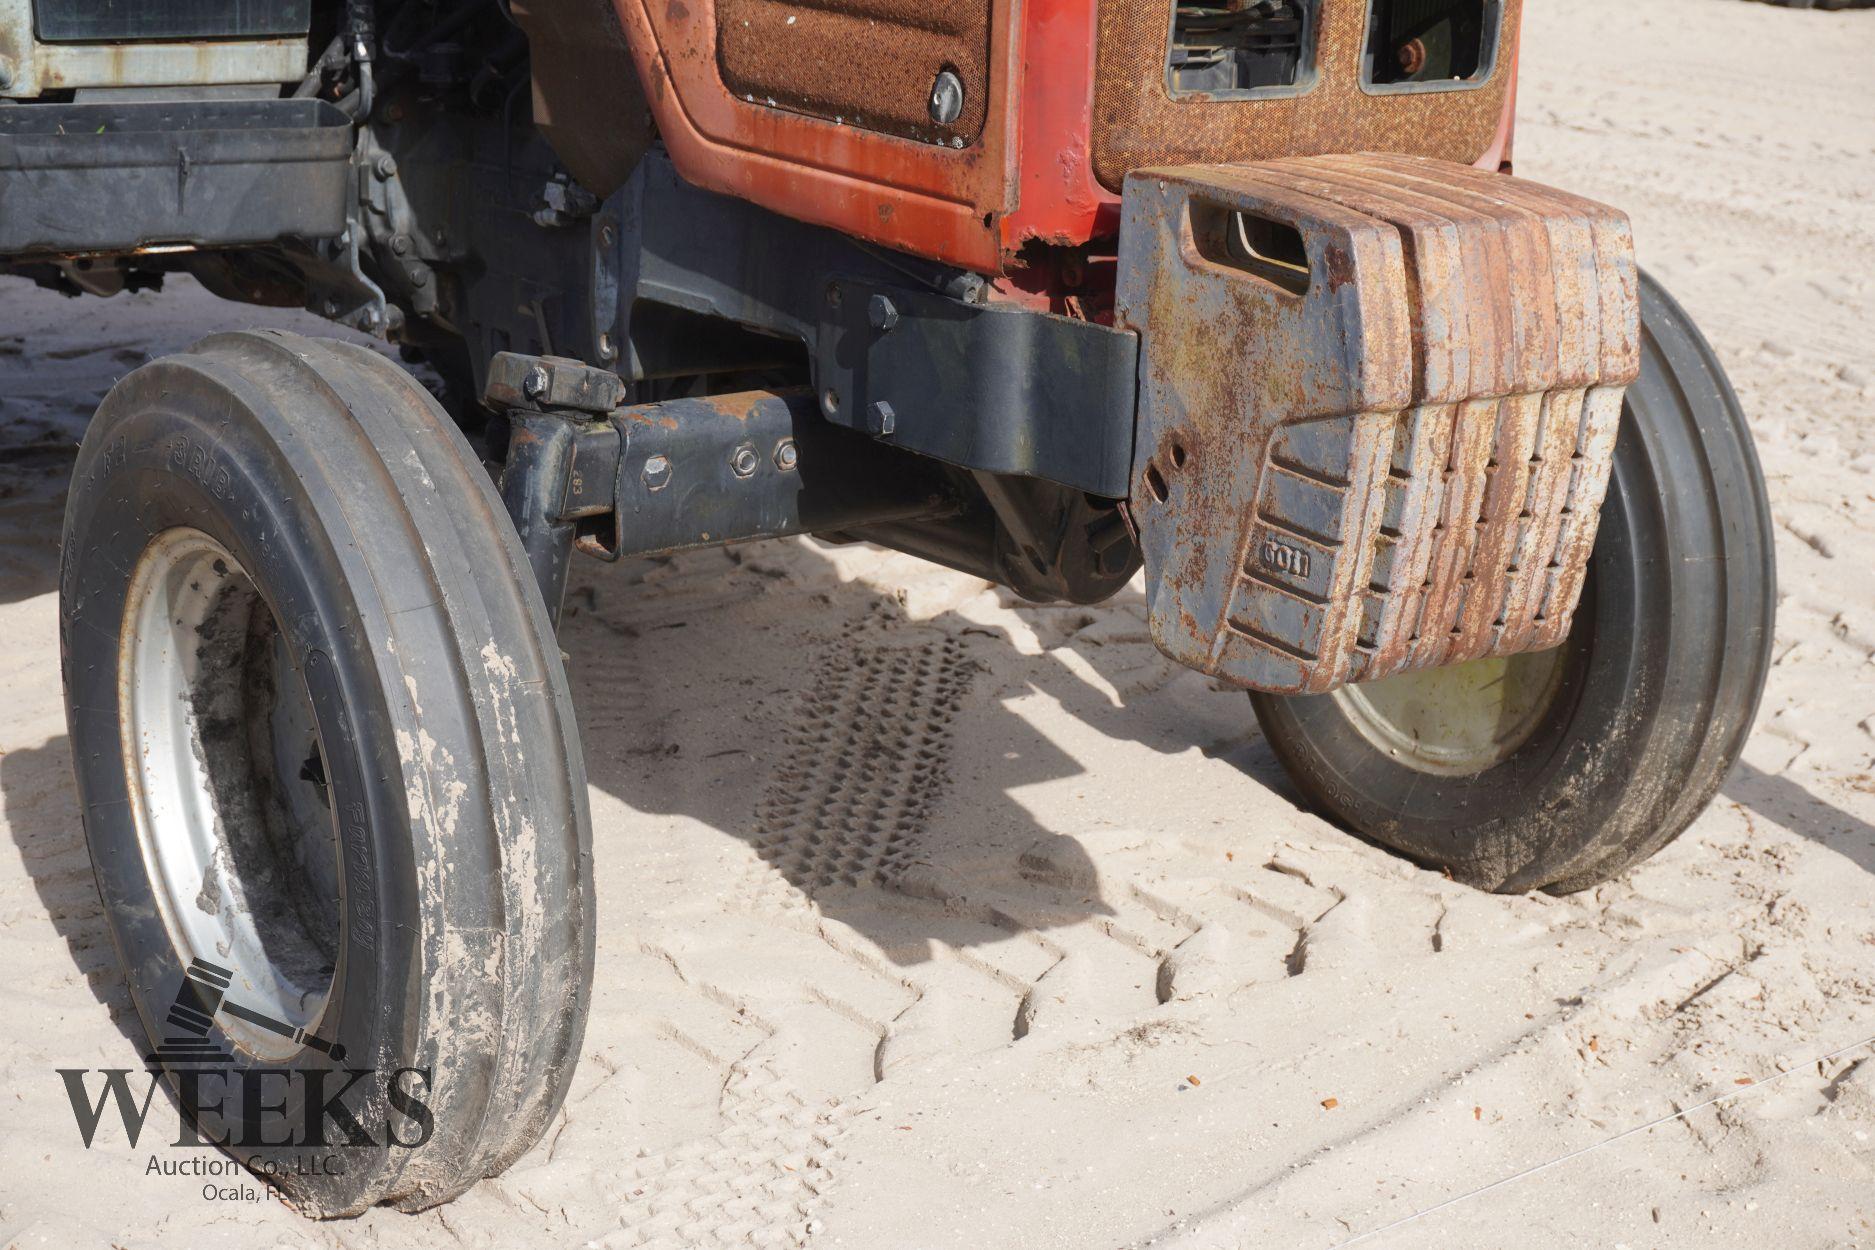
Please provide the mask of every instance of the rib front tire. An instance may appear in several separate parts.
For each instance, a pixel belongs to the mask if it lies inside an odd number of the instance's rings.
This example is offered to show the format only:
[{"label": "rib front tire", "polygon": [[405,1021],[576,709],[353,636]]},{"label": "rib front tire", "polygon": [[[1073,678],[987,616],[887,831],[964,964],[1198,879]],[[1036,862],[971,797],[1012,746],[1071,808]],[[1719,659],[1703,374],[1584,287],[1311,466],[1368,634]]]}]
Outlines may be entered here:
[{"label": "rib front tire", "polygon": [[1268,742],[1313,806],[1359,833],[1481,888],[1505,892],[1581,890],[1616,876],[1675,839],[1709,802],[1743,749],[1769,670],[1775,611],[1774,535],[1765,484],[1742,409],[1720,363],[1685,311],[1650,276],[1642,275],[1642,373],[1628,394],[1586,589],[1569,638],[1553,653],[1478,661],[1308,697],[1251,696]]},{"label": "rib front tire", "polygon": [[[223,334],[133,371],[109,393],[85,435],[66,512],[61,580],[62,661],[76,779],[101,899],[151,1051],[178,1090],[201,1086],[192,1069],[222,1063],[233,1098],[207,1111],[201,1129],[315,1216],[354,1214],[382,1201],[414,1209],[444,1201],[512,1162],[538,1139],[563,1099],[583,1033],[593,960],[593,909],[585,784],[568,683],[546,613],[509,520],[473,453],[431,396],[391,362],[358,346],[279,333]],[[261,1071],[283,1074],[263,1088],[279,1122],[255,1135],[237,1093]],[[341,1105],[372,1141],[366,1146],[319,1106],[361,1071]]]}]

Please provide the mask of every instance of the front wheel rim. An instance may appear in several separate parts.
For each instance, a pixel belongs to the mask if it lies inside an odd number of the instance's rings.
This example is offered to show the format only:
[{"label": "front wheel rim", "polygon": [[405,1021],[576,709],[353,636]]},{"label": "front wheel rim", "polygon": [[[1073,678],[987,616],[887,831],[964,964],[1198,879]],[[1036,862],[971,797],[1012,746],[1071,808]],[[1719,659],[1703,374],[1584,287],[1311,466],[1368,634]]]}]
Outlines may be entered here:
[{"label": "front wheel rim", "polygon": [[138,839],[154,900],[183,967],[205,963],[229,975],[223,1008],[214,1017],[229,1042],[263,1062],[291,1059],[326,1015],[342,945],[338,842],[312,706],[289,646],[267,601],[238,560],[214,537],[187,527],[164,531],[145,549],[130,578],[119,648],[118,678],[124,758]]},{"label": "front wheel rim", "polygon": [[1477,775],[1508,760],[1538,732],[1563,686],[1566,645],[1543,651],[1480,659],[1456,665],[1404,673],[1375,682],[1346,686],[1331,694],[1344,717],[1369,743],[1402,765],[1424,773],[1449,777]]}]

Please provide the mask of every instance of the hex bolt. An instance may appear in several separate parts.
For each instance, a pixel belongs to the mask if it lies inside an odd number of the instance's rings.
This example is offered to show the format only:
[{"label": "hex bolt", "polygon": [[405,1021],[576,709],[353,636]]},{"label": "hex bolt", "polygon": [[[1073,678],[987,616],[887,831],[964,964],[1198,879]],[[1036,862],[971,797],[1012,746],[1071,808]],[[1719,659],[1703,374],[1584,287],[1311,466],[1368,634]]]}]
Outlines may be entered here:
[{"label": "hex bolt", "polygon": [[873,294],[868,301],[868,320],[873,329],[882,332],[889,332],[899,323],[900,315],[891,300],[883,294]]},{"label": "hex bolt", "polygon": [[872,401],[868,408],[868,428],[874,435],[882,437],[890,436],[895,432],[896,418],[895,413],[890,403],[884,400]]},{"label": "hex bolt", "polygon": [[785,472],[794,470],[798,465],[798,449],[793,439],[783,439],[777,444],[773,456],[773,461],[777,469]]},{"label": "hex bolt", "polygon": [[760,462],[759,455],[753,446],[745,444],[736,448],[731,454],[731,469],[738,478],[750,478],[756,471]]},{"label": "hex bolt", "polygon": [[522,391],[525,397],[531,400],[538,400],[547,393],[550,383],[549,375],[542,365],[536,364],[526,374],[522,383]]},{"label": "hex bolt", "polygon": [[964,89],[962,81],[954,71],[946,69],[938,74],[931,89],[929,100],[929,115],[932,121],[940,125],[949,125],[957,121],[961,114],[964,101]]},{"label": "hex bolt", "polygon": [[412,241],[408,234],[401,232],[394,235],[390,241],[390,246],[393,253],[399,256],[407,255],[411,251]]},{"label": "hex bolt", "polygon": [[397,166],[394,158],[389,153],[378,155],[374,164],[375,173],[381,179],[390,179],[396,172]]},{"label": "hex bolt", "polygon": [[656,454],[649,457],[643,465],[642,478],[647,490],[654,492],[660,490],[669,485],[673,475],[673,464],[664,454]]}]

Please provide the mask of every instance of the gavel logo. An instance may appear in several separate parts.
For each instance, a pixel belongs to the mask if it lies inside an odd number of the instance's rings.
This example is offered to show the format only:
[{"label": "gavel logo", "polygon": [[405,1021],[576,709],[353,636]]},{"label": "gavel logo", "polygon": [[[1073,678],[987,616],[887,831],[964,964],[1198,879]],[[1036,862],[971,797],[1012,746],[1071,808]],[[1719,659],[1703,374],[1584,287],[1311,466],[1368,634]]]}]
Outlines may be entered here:
[{"label": "gavel logo", "polygon": [[336,1062],[342,1062],[346,1054],[343,1044],[327,1040],[228,998],[226,992],[231,982],[232,971],[199,959],[191,960],[167,1017],[168,1024],[194,1037],[167,1039],[159,1050],[148,1057],[174,1065],[179,1061],[214,1059],[227,1062],[226,1053],[206,1038],[218,1011],[328,1054]]}]

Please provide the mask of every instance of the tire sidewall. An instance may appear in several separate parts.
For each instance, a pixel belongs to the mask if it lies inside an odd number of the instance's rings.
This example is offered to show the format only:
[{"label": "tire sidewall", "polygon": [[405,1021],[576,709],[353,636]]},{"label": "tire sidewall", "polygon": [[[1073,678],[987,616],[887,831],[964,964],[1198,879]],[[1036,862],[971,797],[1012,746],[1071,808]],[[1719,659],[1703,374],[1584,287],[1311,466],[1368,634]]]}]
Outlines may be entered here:
[{"label": "tire sidewall", "polygon": [[[1457,878],[1508,890],[1523,889],[1528,848],[1540,842],[1546,858],[1580,855],[1611,822],[1623,819],[1624,778],[1651,730],[1669,634],[1672,603],[1661,582],[1650,574],[1666,557],[1663,518],[1643,504],[1648,492],[1636,488],[1636,476],[1651,476],[1633,421],[1625,421],[1618,439],[1613,472],[1576,625],[1563,645],[1561,682],[1550,708],[1524,745],[1497,765],[1468,776],[1436,775],[1404,765],[1376,748],[1351,722],[1332,695],[1257,699],[1259,714],[1279,722],[1270,742],[1339,818],[1423,862],[1449,867]],[[1307,753],[1284,752],[1282,745],[1293,736],[1309,744]]]},{"label": "tire sidewall", "polygon": [[1765,486],[1741,407],[1715,356],[1683,309],[1647,275],[1642,275],[1642,374],[1628,392],[1584,595],[1567,641],[1563,682],[1551,710],[1529,741],[1501,763],[1466,777],[1437,776],[1396,762],[1359,733],[1332,696],[1252,696],[1273,750],[1312,799],[1346,825],[1471,884],[1502,891],[1583,889],[1652,854],[1686,827],[1710,799],[1743,746],[1768,672],[1775,603],[1775,567]]},{"label": "tire sidewall", "polygon": [[[305,678],[338,822],[341,933],[332,996],[315,1032],[346,1047],[342,1064],[309,1047],[289,1060],[258,1063],[232,1045],[218,1024],[209,1034],[234,1056],[234,1072],[223,1087],[205,1078],[196,1085],[201,1131],[316,1213],[346,1210],[381,1185],[393,1153],[382,1147],[388,1108],[383,1078],[412,1061],[397,970],[416,967],[417,894],[408,810],[396,788],[401,775],[363,607],[351,597],[345,547],[352,540],[327,528],[334,511],[318,494],[318,477],[292,461],[317,451],[272,427],[265,406],[245,404],[238,385],[187,367],[159,363],[132,374],[108,396],[85,439],[67,508],[61,584],[61,648],[74,762],[90,851],[104,907],[139,1016],[154,1046],[165,1035],[165,1016],[184,978],[182,963],[155,901],[137,830],[121,733],[118,661],[130,575],[154,538],[179,526],[198,529],[223,545],[241,564],[278,621],[294,664]],[[320,1117],[318,1104],[342,1089],[353,1071],[369,1070],[340,1101],[381,1145],[324,1149],[263,1145],[240,1123],[245,1085],[260,1068],[288,1075],[263,1083],[267,1103],[281,1106],[285,1124],[344,1143],[345,1131]]]}]

